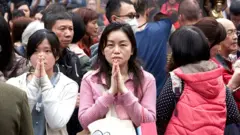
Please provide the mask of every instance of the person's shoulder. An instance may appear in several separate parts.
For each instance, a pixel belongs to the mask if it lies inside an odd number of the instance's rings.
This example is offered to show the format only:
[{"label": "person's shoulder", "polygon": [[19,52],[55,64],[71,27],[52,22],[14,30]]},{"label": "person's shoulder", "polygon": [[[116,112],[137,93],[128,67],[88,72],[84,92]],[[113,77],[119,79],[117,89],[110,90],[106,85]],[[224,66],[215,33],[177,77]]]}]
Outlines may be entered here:
[{"label": "person's shoulder", "polygon": [[142,70],[144,79],[145,81],[148,80],[154,80],[155,82],[155,77],[150,73],[144,70]]},{"label": "person's shoulder", "polygon": [[73,64],[77,63],[78,60],[80,63],[80,60],[77,54],[76,54],[68,48],[66,50],[66,54],[63,56],[65,60],[71,61],[72,65]]},{"label": "person's shoulder", "polygon": [[27,60],[27,59],[23,57],[16,53],[14,53],[15,57],[14,61],[15,59],[16,62],[21,61],[22,61],[26,62]]},{"label": "person's shoulder", "polygon": [[171,27],[172,25],[172,23],[170,19],[166,18],[167,19],[161,19],[161,20],[149,23],[150,26],[161,27],[161,28],[164,27]]},{"label": "person's shoulder", "polygon": [[91,53],[92,54],[91,57],[95,56],[96,54],[97,56],[99,43],[97,43],[95,44],[90,47]]},{"label": "person's shoulder", "polygon": [[76,55],[72,50],[69,49],[71,48],[66,48],[66,54],[64,54],[71,57],[69,58],[74,57],[78,57],[77,53]]},{"label": "person's shoulder", "polygon": [[13,77],[7,80],[6,82],[9,84],[15,85],[22,84],[23,81],[26,81],[26,77],[28,73],[23,73],[23,74],[16,77]]},{"label": "person's shoulder", "polygon": [[76,84],[77,86],[77,83],[73,80],[65,75],[63,73],[59,72],[60,79],[59,82],[64,85],[72,84]]},{"label": "person's shoulder", "polygon": [[2,94],[10,97],[12,97],[14,98],[12,99],[23,98],[24,94],[26,94],[25,91],[22,90],[17,87],[14,86],[10,84],[8,84],[4,82],[0,82],[0,89]]},{"label": "person's shoulder", "polygon": [[80,58],[86,56],[87,56],[83,50],[84,49],[79,48],[77,44],[70,44],[69,46],[69,50],[73,52]]},{"label": "person's shoulder", "polygon": [[92,50],[98,49],[98,47],[99,43],[96,43],[89,48]]},{"label": "person's shoulder", "polygon": [[172,25],[171,21],[168,19],[161,19],[163,20],[153,22],[149,22],[143,31],[144,32],[151,33],[154,37],[154,35],[159,36],[159,34],[166,33],[170,33],[170,32]]},{"label": "person's shoulder", "polygon": [[83,79],[86,80],[92,79],[92,77],[96,76],[98,72],[98,70],[92,70],[88,71],[85,75],[84,73]]}]

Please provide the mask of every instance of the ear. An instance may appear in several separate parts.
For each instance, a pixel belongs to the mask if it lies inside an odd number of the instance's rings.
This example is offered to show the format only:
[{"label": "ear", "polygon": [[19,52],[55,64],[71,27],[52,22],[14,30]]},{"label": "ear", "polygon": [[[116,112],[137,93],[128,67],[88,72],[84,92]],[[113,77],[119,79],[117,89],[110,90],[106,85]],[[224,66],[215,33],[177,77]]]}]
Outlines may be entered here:
[{"label": "ear", "polygon": [[181,20],[183,15],[181,14],[179,14],[178,18],[179,22]]},{"label": "ear", "polygon": [[179,24],[182,26],[183,25],[184,25],[185,16],[182,14],[181,13],[178,17]]},{"label": "ear", "polygon": [[150,13],[154,8],[155,7],[150,7],[152,8],[148,8],[145,12],[146,16],[148,17]]},{"label": "ear", "polygon": [[117,22],[117,16],[116,15],[112,15],[111,18],[111,22]]}]

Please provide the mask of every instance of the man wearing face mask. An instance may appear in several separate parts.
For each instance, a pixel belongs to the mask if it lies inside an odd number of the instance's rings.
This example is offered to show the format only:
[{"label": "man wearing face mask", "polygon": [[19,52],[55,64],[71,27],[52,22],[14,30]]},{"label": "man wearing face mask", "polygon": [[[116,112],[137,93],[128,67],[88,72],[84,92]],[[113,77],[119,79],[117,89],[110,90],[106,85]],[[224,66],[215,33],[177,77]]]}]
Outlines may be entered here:
[{"label": "man wearing face mask", "polygon": [[108,20],[110,23],[114,22],[125,23],[129,24],[132,28],[134,32],[135,33],[136,33],[138,26],[137,17],[138,19],[138,17],[133,4],[130,0],[109,0],[106,7],[106,16]]},{"label": "man wearing face mask", "polygon": [[[121,23],[125,23],[129,24],[132,28],[135,34],[136,30],[137,32],[138,27],[137,16],[138,18],[136,11],[135,11],[133,3],[129,0],[108,0],[105,11],[106,12],[106,16],[109,22],[112,23],[116,22]],[[91,64],[95,63],[97,57],[98,43],[90,47],[91,51],[91,55],[90,58]]]},{"label": "man wearing face mask", "polygon": [[[106,7],[106,17],[110,23],[117,22],[122,23],[126,23],[130,25],[135,33],[137,43],[138,51],[138,57],[143,61],[143,65],[144,69],[153,74],[156,79],[157,83],[157,93],[159,94],[161,89],[165,82],[167,76],[167,72],[165,71],[167,52],[167,43],[169,36],[172,24],[169,20],[160,20],[162,21],[148,23],[148,16],[149,8],[151,4],[147,5],[151,0],[134,0],[135,8],[133,2],[129,0],[109,0]],[[97,49],[97,45],[91,46],[92,54],[92,63],[96,57]],[[137,14],[136,12],[137,9]]]}]

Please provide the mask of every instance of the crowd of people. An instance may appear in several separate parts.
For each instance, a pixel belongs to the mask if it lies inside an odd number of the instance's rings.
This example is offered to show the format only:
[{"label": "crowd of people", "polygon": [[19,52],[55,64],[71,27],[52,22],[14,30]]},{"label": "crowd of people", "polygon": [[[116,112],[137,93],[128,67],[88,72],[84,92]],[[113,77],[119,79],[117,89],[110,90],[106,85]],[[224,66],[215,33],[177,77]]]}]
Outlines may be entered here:
[{"label": "crowd of people", "polygon": [[225,6],[220,13],[225,13],[217,18],[211,15],[212,11],[205,10],[203,5],[210,1],[192,0],[169,0],[163,1],[151,0],[16,0],[0,0],[0,112],[1,116],[0,125],[0,135],[88,135],[109,134],[146,135],[139,133],[139,127],[144,128],[142,124],[152,124],[146,128],[150,135],[240,135],[240,130],[240,15],[240,0],[224,1]]}]

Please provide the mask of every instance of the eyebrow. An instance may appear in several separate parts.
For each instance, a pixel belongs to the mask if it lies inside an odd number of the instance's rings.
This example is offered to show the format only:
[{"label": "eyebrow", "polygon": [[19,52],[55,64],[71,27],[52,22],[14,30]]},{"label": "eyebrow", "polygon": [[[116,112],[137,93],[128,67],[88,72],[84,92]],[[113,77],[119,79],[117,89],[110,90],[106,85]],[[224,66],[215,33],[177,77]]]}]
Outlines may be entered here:
[{"label": "eyebrow", "polygon": [[44,47],[44,49],[51,49],[51,47]]},{"label": "eyebrow", "polygon": [[58,27],[72,27],[74,26],[65,25],[61,25]]},{"label": "eyebrow", "polygon": [[[120,43],[125,42],[129,42],[126,40],[121,40]],[[115,42],[112,40],[107,40],[107,42]]]}]

